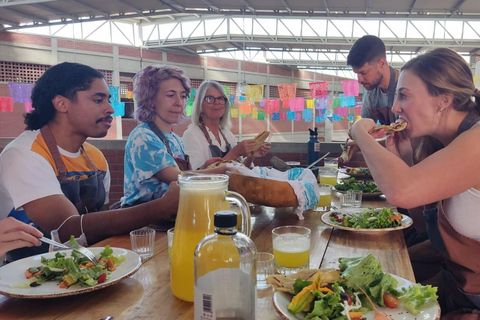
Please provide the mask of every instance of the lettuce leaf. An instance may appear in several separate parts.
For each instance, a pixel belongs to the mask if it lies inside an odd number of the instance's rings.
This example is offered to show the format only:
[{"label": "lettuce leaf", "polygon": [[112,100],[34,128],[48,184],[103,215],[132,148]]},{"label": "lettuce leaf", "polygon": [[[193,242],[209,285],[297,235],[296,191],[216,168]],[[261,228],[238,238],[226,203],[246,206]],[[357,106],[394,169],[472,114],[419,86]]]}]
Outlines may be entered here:
[{"label": "lettuce leaf", "polygon": [[407,288],[407,289],[403,288],[399,298],[402,302],[407,310],[414,315],[417,315],[424,304],[430,301],[437,301],[437,297],[436,292],[437,292],[437,288],[430,285],[423,286],[423,285],[417,283]]},{"label": "lettuce leaf", "polygon": [[346,280],[344,284],[346,287],[354,291],[358,291],[357,287],[361,287],[377,305],[384,306],[383,295],[385,291],[389,291],[394,292],[398,284],[398,281],[390,275],[384,273],[378,260],[370,254],[364,257],[352,258],[339,258],[339,267],[342,272],[341,277]]}]

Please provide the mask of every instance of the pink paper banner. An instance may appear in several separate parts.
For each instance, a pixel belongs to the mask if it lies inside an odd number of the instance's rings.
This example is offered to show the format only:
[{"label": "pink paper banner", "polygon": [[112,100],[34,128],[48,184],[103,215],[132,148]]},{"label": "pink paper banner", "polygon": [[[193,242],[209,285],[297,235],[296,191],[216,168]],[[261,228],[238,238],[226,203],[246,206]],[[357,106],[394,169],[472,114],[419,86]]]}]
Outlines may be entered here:
[{"label": "pink paper banner", "polygon": [[313,83],[309,83],[311,98],[319,98],[324,97],[328,95],[328,82],[311,82]]},{"label": "pink paper banner", "polygon": [[0,97],[0,111],[5,112],[13,112],[13,101],[11,97]]},{"label": "pink paper banner", "polygon": [[357,104],[355,107],[355,112],[357,115],[361,115],[362,104],[361,106],[361,104]]},{"label": "pink paper banner", "polygon": [[24,103],[25,108],[25,112],[28,113],[29,113],[34,110],[33,105],[32,107],[32,102],[28,101]]},{"label": "pink paper banner", "polygon": [[268,114],[274,113],[278,113],[280,108],[280,101],[277,99],[267,99],[269,100],[264,100],[264,104],[265,112]]},{"label": "pink paper banner", "polygon": [[344,96],[358,96],[359,92],[359,85],[357,80],[343,80],[342,83],[343,92]]},{"label": "pink paper banner", "polygon": [[280,119],[282,120],[286,120],[287,118],[287,113],[285,112],[280,112]]},{"label": "pink paper banner", "polygon": [[304,109],[305,99],[302,97],[298,97],[300,98],[291,99],[290,102],[290,111],[303,111]]}]

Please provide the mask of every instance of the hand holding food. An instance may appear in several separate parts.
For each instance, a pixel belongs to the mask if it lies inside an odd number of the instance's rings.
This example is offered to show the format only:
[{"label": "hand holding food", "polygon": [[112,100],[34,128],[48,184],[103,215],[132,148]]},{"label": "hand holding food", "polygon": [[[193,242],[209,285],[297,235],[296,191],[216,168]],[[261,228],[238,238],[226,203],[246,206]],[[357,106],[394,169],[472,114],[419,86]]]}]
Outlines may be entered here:
[{"label": "hand holding food", "polygon": [[[248,156],[253,156],[256,151],[260,149],[260,148],[263,144],[270,134],[270,132],[268,131],[263,131],[263,132],[258,134],[254,139],[255,144],[253,150],[249,152]],[[269,147],[268,148],[269,150]]]},{"label": "hand holding food", "polygon": [[384,130],[385,130],[387,134],[391,134],[392,133],[404,130],[407,126],[407,121],[406,123],[403,119],[399,119],[390,125],[381,125],[370,130],[369,133],[373,133],[383,129]]}]

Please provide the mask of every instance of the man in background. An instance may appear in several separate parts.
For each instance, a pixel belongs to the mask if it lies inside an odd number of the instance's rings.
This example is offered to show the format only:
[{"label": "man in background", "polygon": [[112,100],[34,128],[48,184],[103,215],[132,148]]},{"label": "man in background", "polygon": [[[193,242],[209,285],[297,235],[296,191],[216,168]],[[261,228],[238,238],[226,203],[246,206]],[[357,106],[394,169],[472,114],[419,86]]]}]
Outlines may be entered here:
[{"label": "man in background", "polygon": [[388,65],[386,58],[386,50],[385,45],[381,39],[372,35],[367,35],[360,38],[355,42],[350,51],[347,58],[347,64],[352,66],[354,72],[357,74],[358,80],[366,90],[363,97],[361,114],[362,118],[370,118],[377,122],[388,125],[395,121],[396,117],[391,111],[394,102],[395,94],[399,71],[394,69]]}]

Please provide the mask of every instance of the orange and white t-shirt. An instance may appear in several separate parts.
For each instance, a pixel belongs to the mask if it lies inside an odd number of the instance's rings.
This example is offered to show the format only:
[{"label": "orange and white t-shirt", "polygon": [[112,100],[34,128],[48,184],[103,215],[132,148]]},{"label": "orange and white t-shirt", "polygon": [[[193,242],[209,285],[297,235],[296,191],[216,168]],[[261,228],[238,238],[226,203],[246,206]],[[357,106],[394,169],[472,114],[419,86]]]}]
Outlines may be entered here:
[{"label": "orange and white t-shirt", "polygon": [[[6,146],[0,156],[0,219],[6,218],[12,211],[21,210],[23,205],[35,200],[52,195],[63,194],[57,177],[58,173],[52,156],[39,130],[26,131]],[[96,173],[90,162],[82,151],[72,153],[58,147],[61,156],[67,171],[67,178],[74,180],[83,180]],[[102,176],[106,194],[105,204],[109,202],[108,195],[110,187],[110,175],[107,162],[102,152],[91,144],[84,142],[83,148]]]}]

